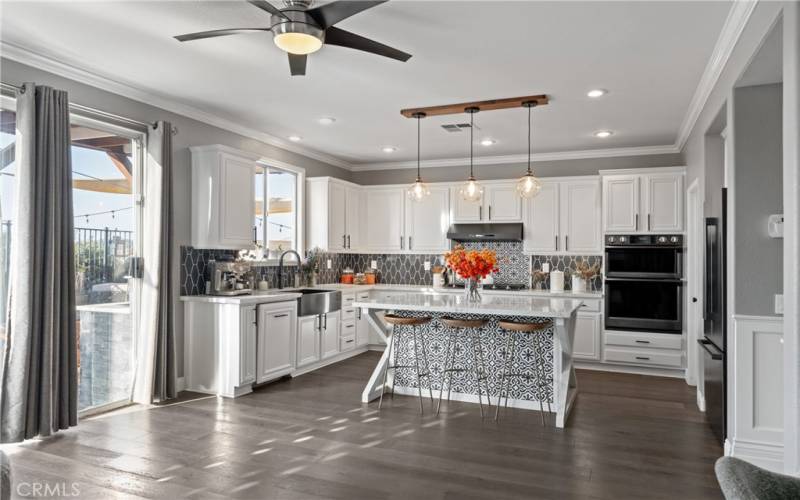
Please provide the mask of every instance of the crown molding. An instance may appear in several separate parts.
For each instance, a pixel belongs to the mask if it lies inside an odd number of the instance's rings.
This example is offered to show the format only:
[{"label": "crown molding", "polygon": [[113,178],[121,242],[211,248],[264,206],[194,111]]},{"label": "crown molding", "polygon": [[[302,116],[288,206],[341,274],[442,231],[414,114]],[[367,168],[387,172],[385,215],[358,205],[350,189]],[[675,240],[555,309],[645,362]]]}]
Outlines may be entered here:
[{"label": "crown molding", "polygon": [[[631,156],[669,154],[680,153],[679,149],[673,145],[629,147],[557,152],[536,153],[532,154],[532,162],[586,159],[609,158]],[[357,171],[408,169],[417,168],[416,160],[408,161],[384,162],[352,164],[351,171]],[[510,155],[484,156],[473,158],[473,165],[493,165],[526,163],[528,158],[527,153]],[[469,165],[470,157],[424,160],[420,163],[422,168],[436,168]]]},{"label": "crown molding", "polygon": [[716,43],[714,49],[701,77],[678,132],[675,144],[679,151],[683,149],[710,95],[717,83],[758,1],[759,0],[736,0],[732,5]]},{"label": "crown molding", "polygon": [[322,152],[300,146],[267,133],[250,128],[191,106],[179,103],[169,98],[154,92],[144,90],[63,62],[58,61],[53,58],[5,41],[0,41],[0,56],[45,71],[103,90],[116,94],[226,130],[282,149],[344,169],[350,170],[351,166],[348,162]]}]

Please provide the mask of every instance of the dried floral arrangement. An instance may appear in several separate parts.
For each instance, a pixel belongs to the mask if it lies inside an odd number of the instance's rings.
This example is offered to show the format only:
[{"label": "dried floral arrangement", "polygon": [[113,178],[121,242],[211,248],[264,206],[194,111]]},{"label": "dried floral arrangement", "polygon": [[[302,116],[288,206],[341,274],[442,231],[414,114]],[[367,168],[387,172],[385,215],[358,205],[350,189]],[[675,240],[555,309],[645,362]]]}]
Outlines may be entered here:
[{"label": "dried floral arrangement", "polygon": [[569,274],[578,276],[588,281],[600,275],[600,264],[596,263],[591,266],[585,261],[581,259],[577,264],[575,269],[568,270]]},{"label": "dried floral arrangement", "polygon": [[531,276],[532,276],[534,285],[538,283],[542,283],[547,279],[548,275],[549,274],[545,272],[540,269],[536,269],[532,271]]}]

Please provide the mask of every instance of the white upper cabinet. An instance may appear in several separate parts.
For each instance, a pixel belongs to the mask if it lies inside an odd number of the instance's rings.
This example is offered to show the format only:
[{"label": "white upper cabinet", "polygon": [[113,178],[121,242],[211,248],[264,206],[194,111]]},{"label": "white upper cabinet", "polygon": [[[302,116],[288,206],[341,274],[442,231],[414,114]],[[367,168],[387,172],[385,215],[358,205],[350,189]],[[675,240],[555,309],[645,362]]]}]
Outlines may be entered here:
[{"label": "white upper cabinet", "polygon": [[255,167],[258,156],[219,145],[191,147],[192,157],[192,246],[202,248],[241,249],[254,247],[255,189]]},{"label": "white upper cabinet", "polygon": [[360,240],[361,248],[365,251],[374,253],[402,251],[408,249],[404,232],[404,211],[405,193],[403,188],[399,187],[390,188],[367,188],[362,193],[362,204],[363,208],[361,221],[363,230]]},{"label": "white upper cabinet", "polygon": [[563,237],[563,250],[567,252],[591,254],[602,252],[601,215],[600,184],[598,179],[582,180],[561,182],[561,225],[560,237]]},{"label": "white upper cabinet", "polygon": [[492,222],[520,222],[522,219],[522,200],[516,190],[516,182],[511,183],[495,184],[486,185],[484,193],[484,220]]},{"label": "white upper cabinet", "polygon": [[544,180],[540,193],[525,202],[524,250],[529,253],[568,253],[597,254],[602,251],[600,204],[600,185],[598,177],[582,177],[574,179]]},{"label": "white upper cabinet", "polygon": [[669,174],[656,174],[646,176],[645,203],[645,230],[652,232],[679,232],[683,230],[683,175]]},{"label": "white upper cabinet", "polygon": [[631,233],[639,230],[639,187],[640,179],[638,175],[615,175],[603,177],[604,228],[605,232],[616,232]]},{"label": "white upper cabinet", "polygon": [[450,190],[446,187],[430,187],[430,195],[419,201],[406,200],[405,223],[406,249],[410,251],[430,253],[446,251],[449,247],[446,235],[449,225],[449,196]]},{"label": "white upper cabinet", "polygon": [[329,177],[307,179],[307,221],[306,225],[307,247],[312,248],[317,247],[327,251],[344,251],[357,249],[359,244],[360,226],[360,208],[361,191],[358,186]]},{"label": "white upper cabinet", "polygon": [[559,182],[544,181],[540,192],[533,198],[526,200],[526,220],[524,226],[524,251],[532,253],[554,253],[558,251],[559,224]]},{"label": "white upper cabinet", "polygon": [[483,213],[483,199],[473,202],[463,200],[459,193],[460,187],[450,187],[451,213],[451,218],[453,223],[462,223],[481,222]]},{"label": "white upper cabinet", "polygon": [[604,231],[610,233],[645,233],[678,232],[683,231],[683,218],[684,214],[683,201],[683,180],[686,170],[681,167],[649,169],[635,173],[612,173],[603,177]]},{"label": "white upper cabinet", "polygon": [[494,222],[521,222],[523,218],[522,200],[516,192],[516,182],[502,182],[493,181],[486,183],[479,183],[485,189],[481,200],[474,202],[464,201],[459,194],[460,186],[451,188],[451,217],[453,223]]}]

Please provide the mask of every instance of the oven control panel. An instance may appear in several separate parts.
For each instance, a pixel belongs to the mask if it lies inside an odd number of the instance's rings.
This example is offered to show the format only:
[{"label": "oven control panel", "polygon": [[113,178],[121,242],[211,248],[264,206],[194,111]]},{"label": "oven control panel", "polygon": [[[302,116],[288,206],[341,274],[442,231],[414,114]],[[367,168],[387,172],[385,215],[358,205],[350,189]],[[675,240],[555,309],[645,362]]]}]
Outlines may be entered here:
[{"label": "oven control panel", "polygon": [[658,246],[679,247],[683,247],[683,235],[678,235],[666,234],[664,235],[606,235],[605,240],[606,246]]}]

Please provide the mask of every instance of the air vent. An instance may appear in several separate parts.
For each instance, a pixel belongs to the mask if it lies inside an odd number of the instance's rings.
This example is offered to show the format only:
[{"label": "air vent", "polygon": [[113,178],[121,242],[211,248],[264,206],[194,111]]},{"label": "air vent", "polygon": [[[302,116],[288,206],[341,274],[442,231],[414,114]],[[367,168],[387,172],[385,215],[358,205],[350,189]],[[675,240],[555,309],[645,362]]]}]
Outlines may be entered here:
[{"label": "air vent", "polygon": [[[470,123],[459,123],[457,124],[445,124],[440,126],[444,129],[449,132],[459,132],[465,129],[470,129]],[[474,126],[474,130],[480,130],[479,126]]]}]

